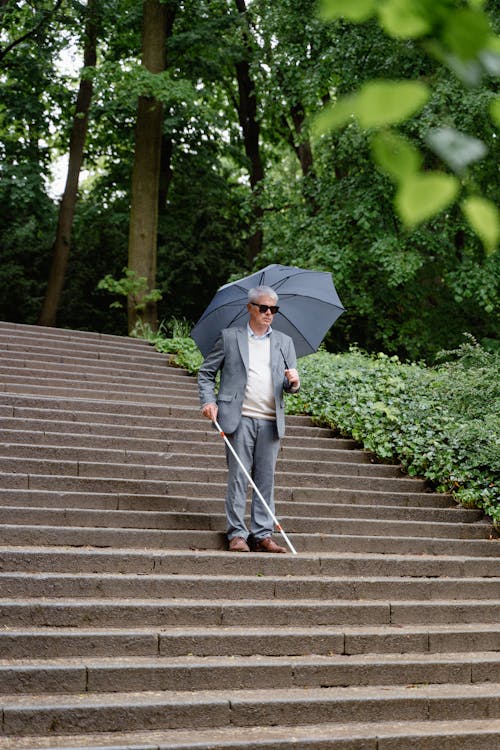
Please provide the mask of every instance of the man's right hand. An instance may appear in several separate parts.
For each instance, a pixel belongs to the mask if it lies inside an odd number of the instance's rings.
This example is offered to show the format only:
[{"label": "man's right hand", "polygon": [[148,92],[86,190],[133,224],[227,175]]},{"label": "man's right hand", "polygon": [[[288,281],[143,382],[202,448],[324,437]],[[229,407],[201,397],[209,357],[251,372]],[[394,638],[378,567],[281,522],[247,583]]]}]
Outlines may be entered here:
[{"label": "man's right hand", "polygon": [[218,412],[218,408],[216,403],[208,403],[203,405],[202,410],[202,414],[213,422],[215,422],[217,418]]}]

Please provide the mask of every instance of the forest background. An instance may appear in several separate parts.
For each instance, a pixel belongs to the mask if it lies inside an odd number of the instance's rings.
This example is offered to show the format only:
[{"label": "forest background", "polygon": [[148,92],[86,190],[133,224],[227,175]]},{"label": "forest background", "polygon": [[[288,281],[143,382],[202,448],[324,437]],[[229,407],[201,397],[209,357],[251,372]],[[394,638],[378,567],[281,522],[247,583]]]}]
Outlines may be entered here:
[{"label": "forest background", "polygon": [[[366,350],[431,363],[437,351],[460,346],[466,331],[491,350],[498,346],[500,255],[496,250],[499,148],[498,49],[485,51],[500,25],[498,0],[350,0],[317,4],[308,0],[86,0],[0,0],[0,319],[125,334],[131,325],[123,308],[109,308],[113,297],[98,285],[105,276],[147,279],[146,319],[153,323],[174,318],[195,322],[220,284],[272,262],[330,271],[346,311],[325,341],[331,351],[346,351],[353,343]],[[389,116],[381,128],[338,108],[326,126],[319,127],[317,116],[370,84],[377,79],[422,81],[430,92],[412,112],[395,116],[397,135]],[[412,218],[397,210],[401,165],[421,160],[417,167],[457,186],[436,210]],[[62,155],[70,156],[63,199],[53,195],[54,161]],[[472,221],[464,200],[484,200]],[[388,162],[383,149],[389,144],[401,158]]]}]

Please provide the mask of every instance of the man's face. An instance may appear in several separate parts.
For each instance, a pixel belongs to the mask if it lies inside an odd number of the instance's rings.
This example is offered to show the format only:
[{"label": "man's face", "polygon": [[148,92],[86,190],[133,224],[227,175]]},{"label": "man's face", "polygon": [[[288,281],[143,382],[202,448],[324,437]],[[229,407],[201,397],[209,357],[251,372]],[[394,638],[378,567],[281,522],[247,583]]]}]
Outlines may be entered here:
[{"label": "man's face", "polygon": [[265,295],[260,297],[259,297],[256,303],[249,303],[247,306],[249,311],[250,321],[249,320],[251,327],[253,322],[253,324],[258,327],[267,326],[271,325],[274,316],[269,309],[264,313],[260,312],[259,305],[274,306],[278,304],[271,296]]}]

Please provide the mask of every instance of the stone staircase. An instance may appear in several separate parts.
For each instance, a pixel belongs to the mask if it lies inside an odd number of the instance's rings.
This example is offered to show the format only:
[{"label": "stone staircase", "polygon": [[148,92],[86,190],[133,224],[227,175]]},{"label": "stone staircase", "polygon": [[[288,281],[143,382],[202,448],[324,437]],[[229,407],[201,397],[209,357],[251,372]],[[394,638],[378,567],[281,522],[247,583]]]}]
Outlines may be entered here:
[{"label": "stone staircase", "polygon": [[0,749],[75,748],[146,750],[290,750],[498,750],[500,746],[500,544],[487,520],[476,511],[457,507],[450,497],[431,493],[422,480],[405,478],[398,466],[378,464],[352,441],[337,439],[304,417],[290,417],[277,472],[277,514],[299,555],[231,554],[225,551],[223,503],[225,472],[224,443],[199,412],[195,381],[142,341],[103,335],[0,323]]}]

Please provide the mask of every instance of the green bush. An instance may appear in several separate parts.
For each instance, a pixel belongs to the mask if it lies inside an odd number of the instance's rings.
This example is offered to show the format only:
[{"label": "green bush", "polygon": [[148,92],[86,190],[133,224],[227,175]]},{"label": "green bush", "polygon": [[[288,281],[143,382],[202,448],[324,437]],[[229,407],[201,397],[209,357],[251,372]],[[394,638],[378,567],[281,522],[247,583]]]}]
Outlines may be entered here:
[{"label": "green bush", "polygon": [[[409,475],[426,478],[439,491],[452,493],[456,500],[468,506],[479,507],[496,522],[500,522],[500,496],[498,482],[500,471],[500,435],[498,417],[500,410],[500,352],[487,352],[471,336],[457,350],[442,353],[434,367],[402,362],[396,357],[383,354],[368,355],[355,348],[344,354],[332,354],[322,350],[298,361],[302,385],[299,394],[287,399],[287,413],[310,415],[316,423],[329,426],[341,435],[353,437],[382,460],[399,461]],[[173,362],[196,374],[203,358],[187,331],[187,327],[171,321],[169,339],[167,325],[159,333],[146,336],[159,350],[173,354]]]},{"label": "green bush", "polygon": [[398,358],[380,354],[369,356],[355,349],[346,354],[334,355],[321,351],[300,361],[301,391],[288,405],[290,413],[309,413],[317,423],[329,425],[343,435],[350,435],[383,460],[399,460],[409,475],[425,477],[439,491],[452,493],[456,499],[464,504],[481,508],[496,521],[500,521],[500,497],[498,483],[500,471],[500,435],[498,419],[500,403],[500,354],[486,351],[471,339],[454,351],[441,354],[441,363],[432,368],[400,362]]},{"label": "green bush", "polygon": [[186,321],[173,318],[161,323],[157,332],[152,331],[150,325],[139,322],[133,332],[132,336],[147,339],[160,353],[167,353],[172,355],[172,364],[185,369],[195,376],[203,360],[202,356],[194,340],[189,337],[190,326]]}]

